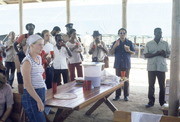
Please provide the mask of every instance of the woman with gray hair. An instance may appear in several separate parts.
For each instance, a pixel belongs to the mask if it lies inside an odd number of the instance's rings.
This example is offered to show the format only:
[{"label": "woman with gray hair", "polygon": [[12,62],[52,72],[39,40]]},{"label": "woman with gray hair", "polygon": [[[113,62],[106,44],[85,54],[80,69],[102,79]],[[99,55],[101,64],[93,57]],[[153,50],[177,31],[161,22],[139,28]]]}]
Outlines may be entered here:
[{"label": "woman with gray hair", "polygon": [[26,114],[27,115],[30,122],[44,122],[46,121],[45,118],[43,111],[44,111],[45,93],[45,88],[46,86],[42,75],[44,71],[43,67],[42,66],[42,60],[39,54],[40,54],[43,48],[44,44],[44,40],[38,35],[32,35],[28,37],[27,41],[28,49],[27,54],[23,61],[22,62],[22,73],[24,84],[24,89],[22,97],[22,104]]}]

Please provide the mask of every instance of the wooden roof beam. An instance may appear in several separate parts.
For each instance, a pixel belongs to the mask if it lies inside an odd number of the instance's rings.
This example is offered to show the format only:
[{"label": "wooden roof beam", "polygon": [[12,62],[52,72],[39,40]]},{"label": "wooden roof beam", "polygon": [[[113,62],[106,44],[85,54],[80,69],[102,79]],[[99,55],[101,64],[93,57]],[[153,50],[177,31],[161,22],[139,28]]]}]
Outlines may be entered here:
[{"label": "wooden roof beam", "polygon": [[0,4],[7,4],[4,0],[0,0]]},{"label": "wooden roof beam", "polygon": [[41,0],[35,0],[38,2],[44,2]]}]

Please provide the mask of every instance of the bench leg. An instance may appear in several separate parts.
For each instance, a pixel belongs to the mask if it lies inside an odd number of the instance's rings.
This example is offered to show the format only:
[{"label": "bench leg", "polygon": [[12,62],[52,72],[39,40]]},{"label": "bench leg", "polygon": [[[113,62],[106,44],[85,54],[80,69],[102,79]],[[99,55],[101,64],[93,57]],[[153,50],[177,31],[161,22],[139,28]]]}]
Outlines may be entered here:
[{"label": "bench leg", "polygon": [[52,122],[62,122],[74,111],[71,109],[58,109],[54,118],[54,121]]}]

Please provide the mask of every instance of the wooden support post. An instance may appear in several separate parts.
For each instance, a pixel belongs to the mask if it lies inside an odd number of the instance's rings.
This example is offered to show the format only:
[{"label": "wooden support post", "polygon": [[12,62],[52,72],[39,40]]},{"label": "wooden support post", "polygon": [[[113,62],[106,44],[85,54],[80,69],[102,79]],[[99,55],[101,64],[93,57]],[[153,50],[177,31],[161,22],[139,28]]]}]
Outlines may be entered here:
[{"label": "wooden support post", "polygon": [[22,34],[23,32],[23,0],[19,0],[19,34]]},{"label": "wooden support post", "polygon": [[171,68],[170,75],[170,84],[169,101],[169,110],[168,114],[172,116],[178,116],[179,99],[180,79],[179,74],[180,76],[180,0],[173,0],[173,7],[172,16],[173,14],[172,23],[172,31],[171,52],[171,59],[170,70]]},{"label": "wooden support post", "polygon": [[122,0],[122,27],[126,29],[127,27],[127,11],[126,13],[127,7],[127,0]]},{"label": "wooden support post", "polygon": [[66,0],[66,11],[67,19],[67,23],[70,23],[70,0]]},{"label": "wooden support post", "polygon": [[0,0],[0,4],[3,4],[1,5],[7,4],[5,1],[1,0]]}]

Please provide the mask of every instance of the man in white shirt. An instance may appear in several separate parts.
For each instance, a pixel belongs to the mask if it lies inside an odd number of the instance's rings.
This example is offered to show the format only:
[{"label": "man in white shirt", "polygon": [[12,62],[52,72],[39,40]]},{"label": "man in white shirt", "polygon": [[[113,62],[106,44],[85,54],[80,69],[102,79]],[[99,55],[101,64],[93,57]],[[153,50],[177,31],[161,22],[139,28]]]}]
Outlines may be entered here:
[{"label": "man in white shirt", "polygon": [[70,34],[69,33],[72,28],[73,30],[73,23],[69,23],[65,25],[67,32],[66,34],[60,34],[62,35],[62,39],[66,42],[65,43],[69,41],[70,39]]},{"label": "man in white shirt", "polygon": [[61,32],[61,31],[60,27],[56,26],[55,26],[51,32],[51,36],[52,36],[49,41],[50,41],[51,44],[56,45],[55,36]]},{"label": "man in white shirt", "polygon": [[68,47],[67,48],[63,40],[62,39],[60,34],[57,34],[55,37],[56,41],[56,45],[54,47],[54,54],[53,58],[54,57],[53,61],[54,75],[55,77],[53,79],[53,83],[61,84],[61,73],[63,77],[64,84],[68,82],[69,78],[68,77],[68,71],[67,58],[72,56],[72,55]]}]

